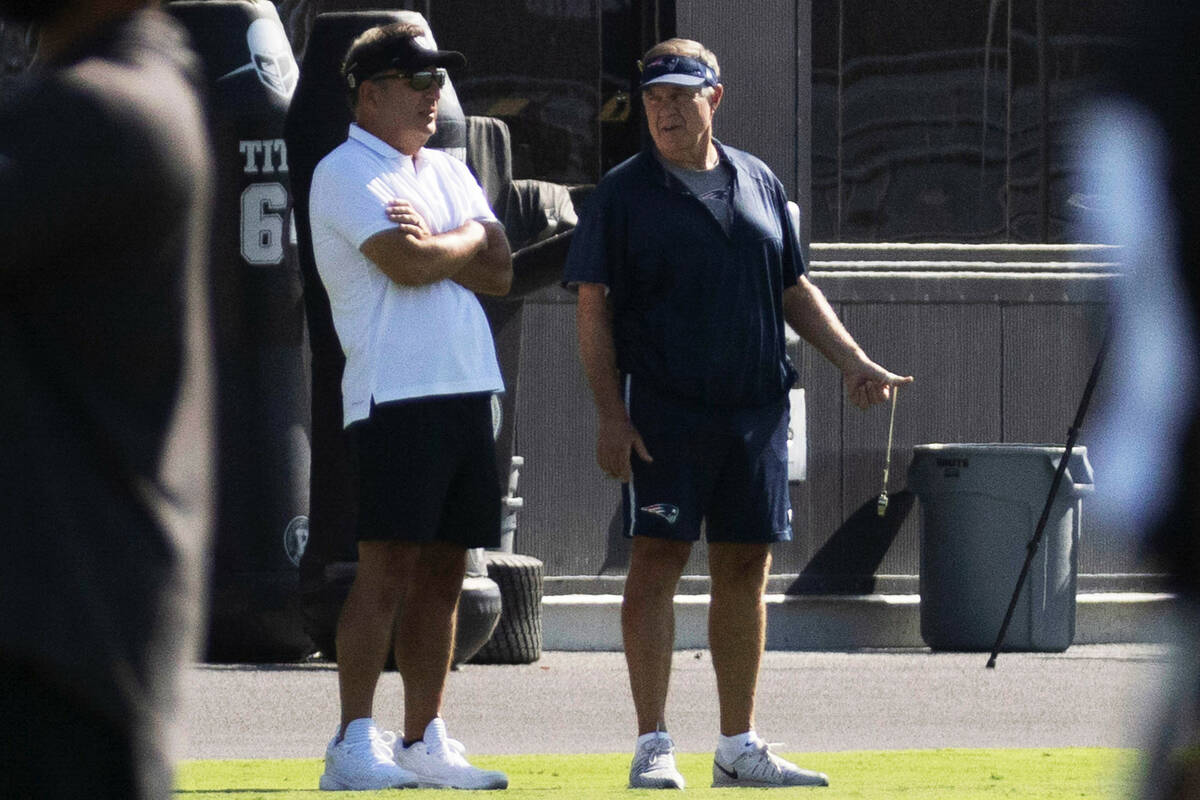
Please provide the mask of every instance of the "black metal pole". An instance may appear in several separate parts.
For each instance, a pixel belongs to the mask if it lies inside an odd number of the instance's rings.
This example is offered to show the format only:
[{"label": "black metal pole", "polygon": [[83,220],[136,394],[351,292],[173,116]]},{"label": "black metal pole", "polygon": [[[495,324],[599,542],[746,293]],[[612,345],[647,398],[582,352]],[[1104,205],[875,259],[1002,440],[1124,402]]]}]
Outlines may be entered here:
[{"label": "black metal pole", "polygon": [[1079,404],[1073,423],[1069,430],[1064,453],[1058,465],[1048,493],[1047,499],[1031,540],[1027,546],[1027,555],[992,651],[985,667],[994,670],[997,657],[1012,619],[1020,594],[1045,530],[1049,515],[1075,444],[1100,373],[1109,342],[1108,332],[1106,331]]}]

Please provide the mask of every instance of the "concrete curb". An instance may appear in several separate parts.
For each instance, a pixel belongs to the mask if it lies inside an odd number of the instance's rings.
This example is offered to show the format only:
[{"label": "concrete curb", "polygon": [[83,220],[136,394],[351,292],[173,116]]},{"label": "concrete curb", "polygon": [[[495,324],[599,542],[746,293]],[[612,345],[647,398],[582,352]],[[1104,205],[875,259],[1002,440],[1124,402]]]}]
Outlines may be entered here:
[{"label": "concrete curb", "polygon": [[[772,594],[765,595],[768,619],[767,649],[776,650],[853,650],[873,648],[925,648],[920,635],[920,597],[914,594],[824,595]],[[1127,592],[1078,593],[1074,644],[1153,643],[1169,641],[1170,619],[1177,598],[1167,593]],[[621,651],[620,594],[561,594],[543,598],[543,650],[580,651]],[[708,594],[676,595],[676,649],[707,649]]]}]

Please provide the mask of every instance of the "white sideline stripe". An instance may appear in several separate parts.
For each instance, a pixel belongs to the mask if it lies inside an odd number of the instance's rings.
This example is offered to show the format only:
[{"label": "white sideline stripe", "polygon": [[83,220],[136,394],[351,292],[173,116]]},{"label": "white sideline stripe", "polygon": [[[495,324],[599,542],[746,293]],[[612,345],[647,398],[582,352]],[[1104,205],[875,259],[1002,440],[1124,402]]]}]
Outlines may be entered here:
[{"label": "white sideline stripe", "polygon": [[840,242],[811,242],[810,249],[818,251],[856,250],[933,250],[951,252],[964,252],[993,250],[1009,252],[1035,252],[1039,251],[1060,252],[1119,251],[1120,247],[1115,245],[1092,243],[1042,244],[1025,244],[1003,243],[979,244],[948,242],[926,242],[922,243],[900,242],[864,243]]},{"label": "white sideline stripe", "polygon": [[[882,594],[848,595],[808,594],[792,595],[775,593],[764,595],[764,601],[768,604],[815,602],[829,603],[838,601],[901,606],[920,605],[920,594]],[[1171,593],[1127,592],[1116,593],[1095,592],[1076,594],[1078,604],[1106,604],[1118,601],[1122,603],[1159,603],[1174,601],[1177,597]],[[622,602],[622,594],[565,594],[543,596],[543,604],[549,606],[595,606],[618,605]],[[707,605],[712,597],[707,594],[681,594],[674,597],[675,605]]]},{"label": "white sideline stripe", "polygon": [[[919,606],[920,596],[916,594],[821,595],[817,594],[793,595],[776,593],[764,595],[764,602],[768,605],[799,604],[812,602],[829,603],[877,604],[887,606]],[[543,606],[582,607],[620,606],[623,595],[614,594],[566,594],[543,596]],[[712,598],[709,594],[679,594],[674,597],[674,604],[678,606],[707,606]]]},{"label": "white sideline stripe", "polygon": [[1077,604],[1091,604],[1112,603],[1117,599],[1122,603],[1157,603],[1175,601],[1176,595],[1171,593],[1126,592],[1116,593],[1099,593],[1077,593],[1076,598]]},{"label": "white sideline stripe", "polygon": [[[764,595],[770,620],[768,627],[768,648],[825,650],[870,647],[924,647],[919,627],[920,594],[820,595],[791,595],[775,593]],[[1169,642],[1173,636],[1171,609],[1177,601],[1175,594],[1147,592],[1078,592],[1074,645],[1128,642]],[[574,651],[618,651],[623,648],[620,620],[621,594],[551,594],[543,597],[544,649]],[[709,594],[681,594],[675,596],[676,622],[675,649],[706,649]]]}]

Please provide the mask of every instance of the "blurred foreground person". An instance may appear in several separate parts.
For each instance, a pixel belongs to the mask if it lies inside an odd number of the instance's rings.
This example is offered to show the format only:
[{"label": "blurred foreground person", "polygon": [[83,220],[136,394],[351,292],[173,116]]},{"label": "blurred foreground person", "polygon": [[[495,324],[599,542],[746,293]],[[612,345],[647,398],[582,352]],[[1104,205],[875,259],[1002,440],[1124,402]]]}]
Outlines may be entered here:
[{"label": "blurred foreground person", "polygon": [[1126,275],[1118,285],[1112,306],[1109,401],[1101,408],[1092,453],[1107,482],[1094,501],[1099,522],[1127,533],[1160,571],[1168,573],[1180,600],[1174,674],[1167,686],[1153,738],[1149,744],[1141,797],[1145,800],[1200,798],[1200,503],[1200,406],[1197,402],[1200,372],[1200,154],[1194,142],[1194,124],[1200,104],[1200,50],[1200,7],[1178,2],[1155,2],[1138,12],[1129,29],[1139,38],[1127,64],[1118,72],[1116,90],[1106,94],[1090,112],[1085,169],[1094,174],[1095,239],[1121,246]]},{"label": "blurred foreground person", "polygon": [[210,516],[211,435],[206,255],[212,189],[210,158],[191,54],[176,24],[145,0],[0,0],[4,19],[37,26],[36,61],[0,110],[0,497],[0,794],[6,798],[168,798],[172,790],[172,723],[179,672],[196,652]]}]

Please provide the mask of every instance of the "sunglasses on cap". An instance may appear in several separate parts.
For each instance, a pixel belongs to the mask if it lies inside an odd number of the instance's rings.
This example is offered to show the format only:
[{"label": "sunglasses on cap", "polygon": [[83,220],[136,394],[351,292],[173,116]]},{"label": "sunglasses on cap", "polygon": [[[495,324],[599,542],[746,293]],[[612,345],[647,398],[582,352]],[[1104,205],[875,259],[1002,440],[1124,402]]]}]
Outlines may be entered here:
[{"label": "sunglasses on cap", "polygon": [[373,76],[367,80],[405,79],[414,91],[422,91],[426,90],[435,83],[439,89],[444,87],[448,77],[447,70],[440,68],[432,70],[425,70],[408,73],[392,73]]}]

